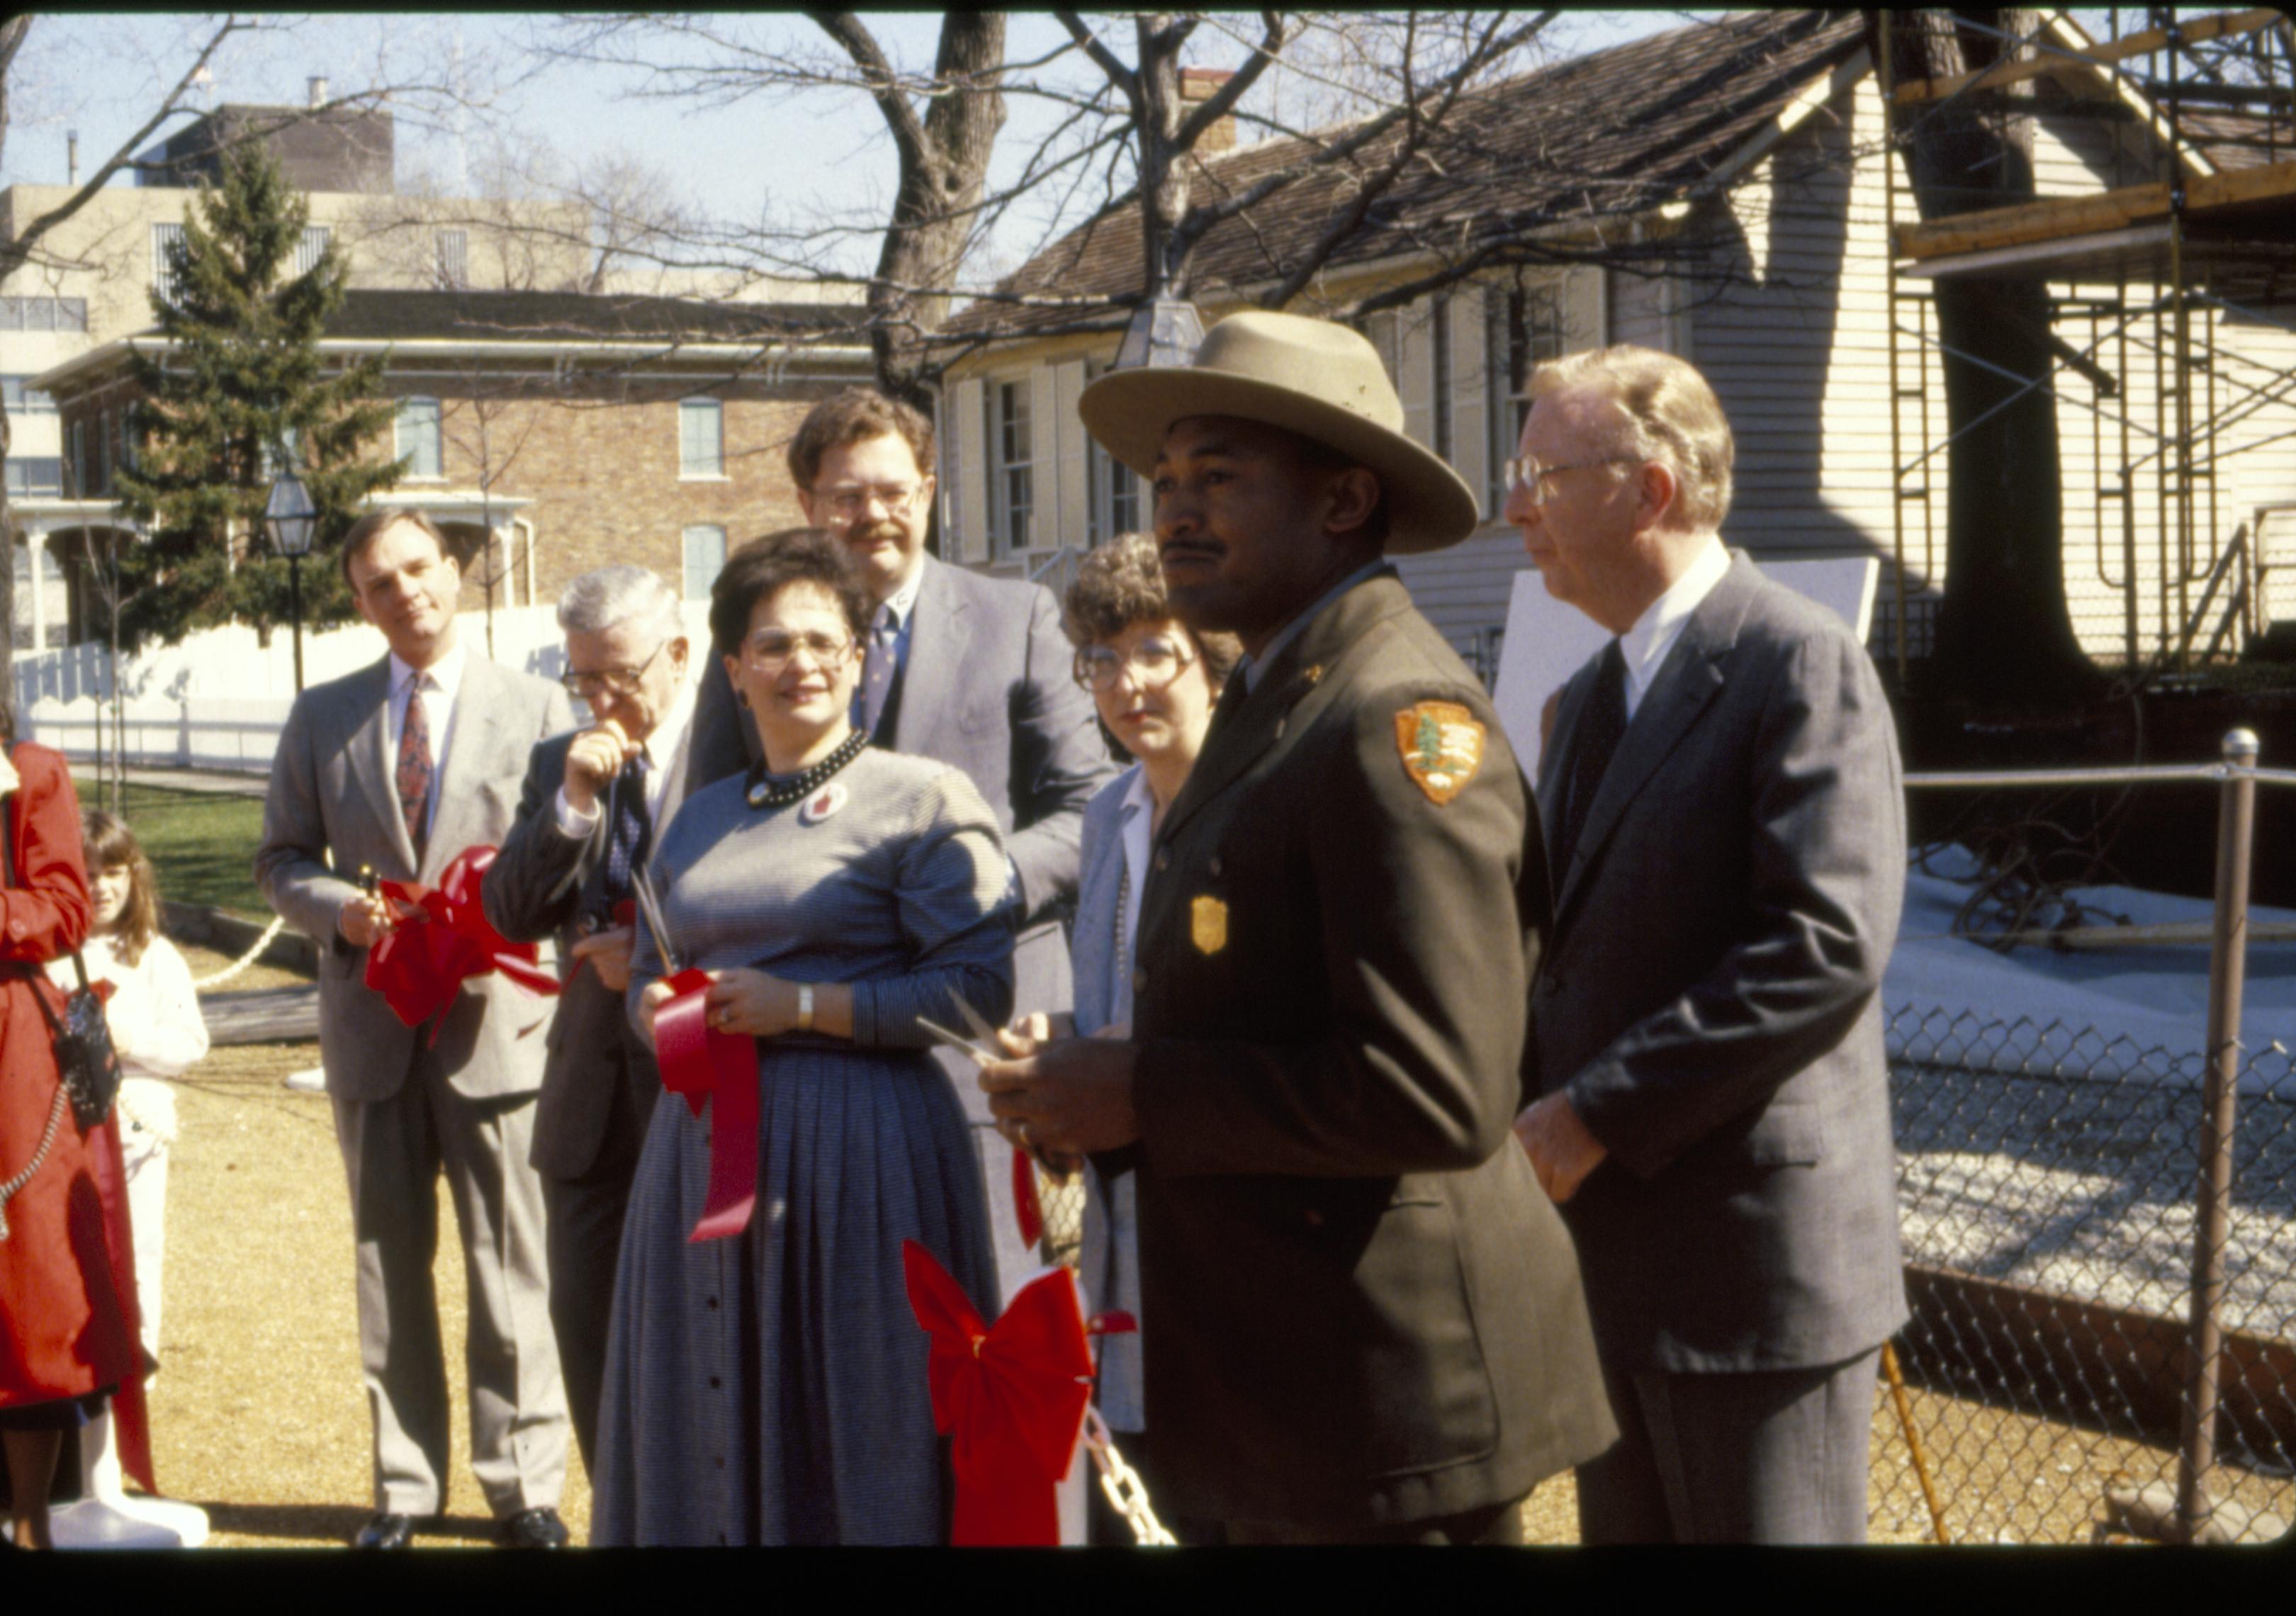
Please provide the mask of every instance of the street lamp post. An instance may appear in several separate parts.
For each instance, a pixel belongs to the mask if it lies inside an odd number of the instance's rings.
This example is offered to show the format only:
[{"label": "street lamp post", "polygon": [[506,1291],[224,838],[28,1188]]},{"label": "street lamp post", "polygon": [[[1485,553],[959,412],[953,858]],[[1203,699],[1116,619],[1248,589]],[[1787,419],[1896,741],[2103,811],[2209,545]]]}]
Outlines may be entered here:
[{"label": "street lamp post", "polygon": [[299,564],[310,549],[317,513],[301,480],[290,470],[284,470],[272,486],[263,518],[276,551],[289,562],[291,572],[291,610],[293,629],[294,685],[299,695],[304,685],[300,614]]}]

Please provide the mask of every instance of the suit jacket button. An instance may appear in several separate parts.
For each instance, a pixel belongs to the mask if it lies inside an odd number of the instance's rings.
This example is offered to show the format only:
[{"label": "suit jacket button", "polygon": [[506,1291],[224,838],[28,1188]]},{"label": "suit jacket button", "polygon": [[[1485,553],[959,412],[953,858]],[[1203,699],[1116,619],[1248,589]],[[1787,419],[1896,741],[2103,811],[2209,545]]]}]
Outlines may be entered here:
[{"label": "suit jacket button", "polygon": [[1322,1210],[1310,1209],[1304,1214],[1305,1221],[1308,1226],[1318,1228],[1324,1226],[1325,1219]]},{"label": "suit jacket button", "polygon": [[1136,967],[1132,973],[1131,981],[1133,992],[1137,996],[1145,992],[1148,981],[1148,973],[1144,967]]},{"label": "suit jacket button", "polygon": [[1156,854],[1153,863],[1154,869],[1160,872],[1167,870],[1170,864],[1170,853],[1168,849],[1160,849]]},{"label": "suit jacket button", "polygon": [[1208,867],[1210,874],[1216,878],[1220,876],[1223,872],[1222,860],[1216,855],[1210,859]]}]

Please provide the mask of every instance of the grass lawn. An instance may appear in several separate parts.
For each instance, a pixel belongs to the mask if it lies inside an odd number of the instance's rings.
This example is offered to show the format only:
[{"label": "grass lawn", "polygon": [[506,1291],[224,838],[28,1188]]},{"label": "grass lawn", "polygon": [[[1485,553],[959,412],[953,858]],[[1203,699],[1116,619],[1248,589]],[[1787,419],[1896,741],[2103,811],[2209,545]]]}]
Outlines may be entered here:
[{"label": "grass lawn", "polygon": [[[180,791],[131,783],[126,786],[125,816],[155,866],[162,898],[217,907],[247,918],[267,921],[270,912],[254,882],[250,863],[260,839],[261,800],[242,796]],[[83,806],[100,806],[103,799],[93,777],[75,776],[74,783]]]}]

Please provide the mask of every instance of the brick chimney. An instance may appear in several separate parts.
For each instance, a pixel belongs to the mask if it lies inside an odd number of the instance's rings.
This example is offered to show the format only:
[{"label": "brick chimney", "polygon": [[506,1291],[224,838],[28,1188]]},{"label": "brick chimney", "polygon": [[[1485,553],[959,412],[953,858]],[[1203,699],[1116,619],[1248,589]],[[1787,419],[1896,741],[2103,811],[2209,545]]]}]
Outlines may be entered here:
[{"label": "brick chimney", "polygon": [[[1192,67],[1182,69],[1180,87],[1183,104],[1190,108],[1214,96],[1234,77],[1230,70]],[[1198,156],[1208,160],[1234,149],[1236,144],[1235,120],[1232,112],[1218,119],[1204,133],[1194,149]]]}]

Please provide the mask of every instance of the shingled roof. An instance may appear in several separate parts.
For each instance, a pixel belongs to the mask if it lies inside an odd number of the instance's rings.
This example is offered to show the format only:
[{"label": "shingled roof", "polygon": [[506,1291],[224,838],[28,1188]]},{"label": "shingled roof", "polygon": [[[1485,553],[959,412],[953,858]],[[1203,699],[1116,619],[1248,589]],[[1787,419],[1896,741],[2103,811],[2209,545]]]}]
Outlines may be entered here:
[{"label": "shingled roof", "polygon": [[453,290],[431,291],[353,289],[325,325],[328,339],[385,340],[531,341],[541,344],[625,341],[752,343],[804,340],[854,324],[858,311],[854,307],[816,303],[714,302],[691,299],[550,291]]},{"label": "shingled roof", "polygon": [[[1455,251],[1572,217],[1631,215],[1681,195],[1725,162],[1799,94],[1862,47],[1863,26],[1856,12],[1802,11],[1739,15],[1677,29],[1553,65],[1461,97],[1442,128],[1328,262],[1332,267],[1374,261],[1439,240]],[[1210,231],[1196,248],[1190,270],[1199,301],[1283,279],[1353,196],[1352,175],[1381,165],[1382,143],[1373,143],[1354,163],[1308,176]],[[1070,233],[999,284],[1001,292],[1136,299],[1144,287],[1138,209],[1129,206],[1113,217]],[[1199,168],[1193,184],[1197,201],[1234,195],[1315,148],[1302,138],[1282,138],[1244,148]],[[1048,327],[1123,324],[1121,311],[1086,323],[1071,308],[1017,306],[983,299],[947,322],[951,335],[1024,334]]]}]

